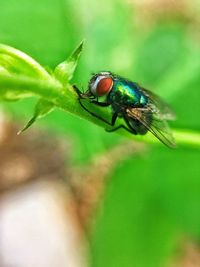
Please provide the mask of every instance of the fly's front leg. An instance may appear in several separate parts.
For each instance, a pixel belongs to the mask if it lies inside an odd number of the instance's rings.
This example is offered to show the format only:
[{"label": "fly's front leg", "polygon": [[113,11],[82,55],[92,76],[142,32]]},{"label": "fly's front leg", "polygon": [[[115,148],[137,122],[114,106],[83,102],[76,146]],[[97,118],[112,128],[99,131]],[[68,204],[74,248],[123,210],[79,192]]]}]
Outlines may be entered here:
[{"label": "fly's front leg", "polygon": [[76,92],[80,99],[81,98],[82,99],[83,98],[83,94],[85,94],[81,92],[79,88],[75,85],[73,85],[73,88],[75,92]]},{"label": "fly's front leg", "polygon": [[105,119],[91,111],[86,108],[81,101],[80,97],[79,99],[78,99],[80,104],[82,108],[86,111],[92,116],[97,118],[107,124],[111,126],[111,123]]},{"label": "fly's front leg", "polygon": [[[78,96],[78,99],[79,103],[84,110],[88,112],[91,116],[95,117],[107,124],[111,126],[111,123],[105,119],[96,114],[85,107],[81,101],[82,100],[90,98],[85,96],[87,95],[83,93],[74,85],[73,87]],[[96,101],[94,102],[96,102],[100,104],[99,106],[101,106],[100,102],[101,104],[101,102]],[[91,100],[91,102],[93,103],[92,101],[94,101],[94,100]]]}]

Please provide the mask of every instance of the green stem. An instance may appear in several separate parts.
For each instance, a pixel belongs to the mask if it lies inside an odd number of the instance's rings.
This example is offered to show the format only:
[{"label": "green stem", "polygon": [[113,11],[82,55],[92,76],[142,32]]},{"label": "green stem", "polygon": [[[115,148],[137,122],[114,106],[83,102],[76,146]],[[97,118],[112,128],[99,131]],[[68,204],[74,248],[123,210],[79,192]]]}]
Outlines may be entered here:
[{"label": "green stem", "polygon": [[[200,149],[200,133],[196,131],[189,130],[183,129],[174,129],[173,127],[172,131],[177,144],[178,149],[181,146],[188,147],[192,147]],[[159,141],[158,139],[153,137],[152,134],[149,133],[144,136],[140,136],[136,138],[139,139],[147,143],[158,143]]]},{"label": "green stem", "polygon": [[178,143],[185,145],[189,145],[191,148],[191,146],[195,147],[199,147],[200,149],[200,133],[198,132],[185,130],[181,129],[182,130],[176,130],[172,131],[174,132],[175,139],[179,142]]},{"label": "green stem", "polygon": [[[17,75],[9,76],[11,75],[0,74],[0,97],[5,98],[12,92],[17,94],[20,97],[36,96],[44,99],[52,103],[59,108],[78,116],[82,118],[90,121],[101,127],[107,127],[108,125],[92,116],[82,108],[77,100],[77,95],[74,90],[72,86],[68,84],[66,90],[64,90],[61,84],[56,80],[52,78],[47,81],[38,80],[29,78],[22,76]],[[200,133],[193,131],[179,129],[174,129],[173,132],[178,145],[181,145],[191,147],[200,148]],[[153,135],[149,133],[144,136],[136,136],[129,133],[123,130],[117,131],[122,135],[126,136],[135,140],[141,141],[148,143],[160,143]],[[110,114],[108,110],[97,107],[87,102],[87,100],[82,100],[85,101],[84,105],[88,107],[91,111],[108,120],[110,120]],[[120,124],[120,121],[117,123]]]}]

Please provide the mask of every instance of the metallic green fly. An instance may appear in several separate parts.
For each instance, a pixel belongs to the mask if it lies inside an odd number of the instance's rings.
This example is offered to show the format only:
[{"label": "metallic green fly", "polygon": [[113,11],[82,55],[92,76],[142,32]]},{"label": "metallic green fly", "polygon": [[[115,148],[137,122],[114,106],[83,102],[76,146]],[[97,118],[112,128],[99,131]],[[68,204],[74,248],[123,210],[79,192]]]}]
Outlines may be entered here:
[{"label": "metallic green fly", "polygon": [[[169,147],[174,148],[176,145],[173,137],[166,120],[172,120],[175,116],[167,104],[156,95],[150,91],[141,87],[141,86],[136,83],[124,78],[107,71],[105,71],[93,75],[89,82],[88,89],[84,94],[76,87],[74,87],[79,97],[79,101],[82,107],[92,115],[113,127],[106,131],[114,131],[122,128],[136,135],[137,134],[144,135],[149,131],[163,143]],[[113,114],[111,122],[110,122],[87,109],[82,103],[81,99],[90,99],[90,102],[96,105],[103,107],[111,106]],[[118,117],[123,118],[126,123],[115,127],[115,123]],[[104,96],[104,101],[100,103],[99,98]]]}]

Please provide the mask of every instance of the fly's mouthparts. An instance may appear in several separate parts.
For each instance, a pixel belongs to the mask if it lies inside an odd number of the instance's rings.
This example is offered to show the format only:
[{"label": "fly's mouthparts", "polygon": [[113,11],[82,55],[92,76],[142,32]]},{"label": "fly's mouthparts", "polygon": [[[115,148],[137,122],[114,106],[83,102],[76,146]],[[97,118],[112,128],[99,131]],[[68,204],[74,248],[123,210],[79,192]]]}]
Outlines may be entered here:
[{"label": "fly's mouthparts", "polygon": [[91,92],[88,90],[84,93],[83,92],[81,96],[84,98],[87,98],[92,96]]}]

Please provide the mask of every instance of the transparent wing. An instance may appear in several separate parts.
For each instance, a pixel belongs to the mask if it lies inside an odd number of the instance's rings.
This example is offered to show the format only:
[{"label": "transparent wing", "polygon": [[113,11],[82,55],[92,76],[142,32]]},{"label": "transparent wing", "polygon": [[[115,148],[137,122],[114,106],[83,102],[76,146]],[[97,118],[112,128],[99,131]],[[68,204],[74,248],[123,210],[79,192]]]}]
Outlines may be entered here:
[{"label": "transparent wing", "polygon": [[157,115],[160,119],[167,120],[174,120],[176,116],[175,115],[175,114],[171,109],[168,104],[164,102],[161,98],[152,92],[144,88],[140,87],[139,86],[139,90],[148,97],[149,101],[149,109],[151,109],[153,113],[157,114]]},{"label": "transparent wing", "polygon": [[[128,108],[126,111],[127,116],[137,120],[141,123],[156,137],[163,143],[169,147],[174,148],[176,147],[176,144],[167,122],[158,116],[158,114],[153,112],[147,108]],[[148,120],[151,115],[151,121]]]}]

